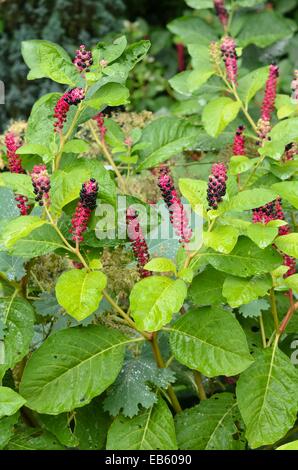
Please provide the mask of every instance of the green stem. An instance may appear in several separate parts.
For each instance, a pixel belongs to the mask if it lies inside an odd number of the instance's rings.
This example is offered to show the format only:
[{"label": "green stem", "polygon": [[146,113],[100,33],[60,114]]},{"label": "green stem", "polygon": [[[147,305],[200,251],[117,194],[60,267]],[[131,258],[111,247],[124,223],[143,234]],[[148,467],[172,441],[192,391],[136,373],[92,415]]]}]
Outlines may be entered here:
[{"label": "green stem", "polygon": [[274,320],[274,323],[276,332],[278,332],[279,328],[279,322],[277,310],[276,301],[275,295],[274,288],[271,288],[270,293],[271,312]]},{"label": "green stem", "polygon": [[267,344],[266,341],[266,337],[264,325],[262,314],[260,314],[260,320],[259,318],[260,323],[260,327],[261,335],[262,340],[263,348],[266,348]]},{"label": "green stem", "polygon": [[205,390],[203,384],[202,380],[202,376],[200,372],[196,370],[194,370],[193,373],[195,382],[197,389],[198,395],[201,401],[202,400],[206,400],[207,398]]},{"label": "green stem", "polygon": [[238,94],[235,84],[233,82],[231,89],[237,102],[240,104],[241,109],[251,126],[257,135],[258,131],[257,126],[244,105]]}]

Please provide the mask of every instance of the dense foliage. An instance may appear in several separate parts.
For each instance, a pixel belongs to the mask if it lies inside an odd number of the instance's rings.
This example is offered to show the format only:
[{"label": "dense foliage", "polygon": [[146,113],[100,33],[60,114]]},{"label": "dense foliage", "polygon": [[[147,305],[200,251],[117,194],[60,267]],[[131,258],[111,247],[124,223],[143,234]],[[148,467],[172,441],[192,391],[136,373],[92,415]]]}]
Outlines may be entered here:
[{"label": "dense foliage", "polygon": [[[47,93],[34,104],[27,125],[9,127],[3,140],[3,170],[0,174],[0,374],[0,447],[7,449],[111,449],[198,450],[297,449],[298,275],[295,268],[298,255],[297,213],[298,203],[298,75],[291,53],[297,41],[295,22],[275,9],[256,0],[186,0],[190,13],[169,23],[168,28],[175,36],[174,41],[186,47],[190,60],[187,68],[170,79],[171,95],[165,115],[104,113],[104,108],[129,104],[132,72],[145,59],[151,45],[147,39],[128,45],[124,35],[111,42],[78,46],[75,58],[54,42],[31,40],[22,42],[22,54],[29,71],[28,80],[46,78],[65,86],[64,93]],[[282,60],[272,64],[272,55]]]}]

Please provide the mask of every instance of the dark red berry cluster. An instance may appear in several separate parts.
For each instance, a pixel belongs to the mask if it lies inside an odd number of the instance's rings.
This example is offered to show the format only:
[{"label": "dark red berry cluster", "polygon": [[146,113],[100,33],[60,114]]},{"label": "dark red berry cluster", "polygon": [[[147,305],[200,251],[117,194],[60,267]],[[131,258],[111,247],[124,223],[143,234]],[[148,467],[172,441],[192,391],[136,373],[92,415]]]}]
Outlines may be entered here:
[{"label": "dark red berry cluster", "polygon": [[131,243],[133,253],[137,262],[139,273],[142,278],[144,278],[152,275],[152,272],[144,269],[144,266],[149,262],[150,258],[148,247],[141,228],[140,225],[137,212],[131,207],[126,210],[126,219],[127,231],[128,237]]},{"label": "dark red berry cluster", "polygon": [[98,184],[94,178],[91,178],[88,182],[84,183],[80,192],[80,200],[76,208],[75,213],[72,219],[71,224],[72,226],[69,232],[73,234],[73,240],[78,243],[82,242],[84,238],[82,234],[86,231],[88,222],[90,218],[92,212],[96,207],[96,201],[98,193]]},{"label": "dark red berry cluster", "polygon": [[228,23],[229,17],[229,16],[224,4],[224,0],[214,0],[214,6],[216,14],[218,17],[223,26],[226,27]]},{"label": "dark red berry cluster", "polygon": [[243,134],[245,129],[246,128],[242,125],[240,125],[237,129],[234,137],[233,150],[233,155],[245,155],[245,139]]},{"label": "dark red berry cluster", "polygon": [[212,165],[212,170],[211,174],[209,178],[207,193],[207,198],[209,205],[209,207],[213,209],[217,209],[219,204],[222,200],[226,193],[227,170],[226,169],[225,164],[221,163],[217,163]]},{"label": "dark red berry cluster", "polygon": [[87,50],[85,45],[80,45],[79,49],[77,50],[76,51],[76,55],[73,61],[74,64],[80,72],[85,71],[85,72],[89,72],[90,71],[90,67],[93,63],[92,52]]},{"label": "dark red berry cluster", "polygon": [[35,165],[31,174],[31,176],[34,194],[36,195],[35,199],[39,204],[41,206],[46,205],[48,206],[50,202],[49,192],[51,188],[49,175],[48,174],[47,169],[45,165]]},{"label": "dark red berry cluster", "polygon": [[83,88],[74,88],[69,91],[63,94],[59,99],[55,107],[54,112],[54,117],[56,120],[54,126],[56,132],[61,132],[65,123],[67,119],[67,114],[71,105],[77,105],[85,98],[85,94]]},{"label": "dark red berry cluster", "polygon": [[235,84],[237,83],[237,79],[238,67],[237,60],[236,45],[234,39],[228,36],[225,36],[222,41],[221,46],[221,51],[226,70],[227,77],[228,81]]}]

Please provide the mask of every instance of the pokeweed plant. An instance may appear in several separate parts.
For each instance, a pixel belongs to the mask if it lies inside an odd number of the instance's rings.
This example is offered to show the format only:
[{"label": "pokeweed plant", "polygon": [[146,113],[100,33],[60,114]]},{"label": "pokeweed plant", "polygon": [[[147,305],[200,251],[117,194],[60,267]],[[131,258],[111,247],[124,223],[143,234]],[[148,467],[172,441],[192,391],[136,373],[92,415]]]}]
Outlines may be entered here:
[{"label": "pokeweed plant", "polygon": [[[0,446],[7,449],[195,449],[295,448],[298,376],[296,366],[298,290],[297,257],[298,161],[297,70],[289,87],[289,95],[277,95],[279,68],[276,63],[248,72],[240,66],[248,44],[265,47],[294,33],[294,25],[272,10],[254,10],[255,1],[241,0],[232,2],[187,0],[188,5],[198,10],[196,14],[173,21],[168,27],[188,49],[193,65],[169,81],[180,103],[188,109],[183,119],[174,115],[157,118],[144,127],[125,130],[103,110],[128,102],[129,90],[124,86],[129,72],[150,48],[146,40],[128,46],[124,36],[109,44],[100,43],[92,50],[81,44],[73,61],[60,46],[46,41],[24,41],[21,51],[30,70],[28,79],[50,78],[69,87],[63,95],[54,92],[39,99],[32,109],[24,138],[11,132],[6,133],[7,170],[0,174],[1,257],[0,309],[1,329]],[[206,157],[210,176],[175,178],[182,151],[194,151],[204,160],[192,163],[193,171],[203,176]],[[35,269],[38,260],[46,271],[50,255],[61,260],[49,288]],[[150,180],[160,193],[153,202],[145,193],[145,181]],[[134,194],[133,178],[137,178],[144,193],[142,199]],[[130,290],[116,290],[126,280]],[[194,101],[202,107],[192,115]],[[166,236],[158,231],[161,226],[168,228]],[[130,279],[133,257],[137,265]],[[83,128],[86,139],[77,138]],[[218,18],[209,15],[212,6]],[[225,149],[225,159],[218,149]]]}]

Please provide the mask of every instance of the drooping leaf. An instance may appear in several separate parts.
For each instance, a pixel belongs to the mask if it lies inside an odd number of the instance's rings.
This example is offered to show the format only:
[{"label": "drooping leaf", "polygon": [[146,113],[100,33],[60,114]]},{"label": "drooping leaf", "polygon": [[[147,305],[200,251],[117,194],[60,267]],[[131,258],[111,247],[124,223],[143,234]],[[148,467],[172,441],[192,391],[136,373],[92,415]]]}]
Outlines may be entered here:
[{"label": "drooping leaf", "polygon": [[277,193],[273,190],[262,188],[255,188],[251,190],[247,190],[240,192],[229,201],[228,206],[229,210],[248,210],[259,207],[267,203],[273,201],[277,197]]},{"label": "drooping leaf", "polygon": [[272,286],[272,281],[270,276],[255,276],[251,278],[247,279],[242,278],[238,278],[234,276],[229,276],[225,279],[222,292],[228,303],[232,308],[236,308],[248,303],[261,297],[265,296],[268,291]]},{"label": "drooping leaf", "polygon": [[118,331],[101,326],[90,325],[86,327],[75,327],[59,331],[50,336],[37,351],[33,353],[26,366],[20,386],[20,392],[27,401],[27,406],[41,413],[52,414],[59,414],[87,404],[96,396],[101,394],[107,387],[113,383],[121,369],[124,356],[125,345],[129,344],[136,340],[128,338]]},{"label": "drooping leaf", "polygon": [[129,94],[129,90],[123,85],[119,83],[115,83],[111,82],[104,85],[95,92],[90,98],[86,100],[85,104],[95,109],[100,109],[103,105],[108,106],[116,106],[126,104],[128,100]]},{"label": "drooping leaf", "polygon": [[171,349],[176,359],[183,364],[192,369],[198,370],[208,377],[213,377],[219,375],[225,375],[229,376],[238,374],[244,370],[251,364],[252,360],[250,356],[244,332],[237,321],[231,313],[219,307],[206,307],[191,311],[182,317],[170,328],[170,343]]},{"label": "drooping leaf", "polygon": [[157,272],[171,272],[176,273],[176,267],[172,260],[171,260],[167,258],[154,258],[148,262],[145,267],[146,270]]},{"label": "drooping leaf", "polygon": [[259,68],[251,72],[240,79],[239,80],[237,90],[239,95],[244,102],[245,106],[249,105],[248,104],[258,91],[263,88],[265,84],[268,77],[269,67],[265,66],[266,67]]},{"label": "drooping leaf", "polygon": [[[0,186],[11,189],[23,195],[28,197],[33,198],[34,196],[31,178],[27,175],[14,173],[5,172],[0,174]],[[16,212],[15,217],[20,216],[19,211],[16,206],[14,212]],[[11,201],[8,207],[12,210],[12,205]]]},{"label": "drooping leaf", "polygon": [[29,235],[32,231],[45,224],[45,220],[42,219],[36,216],[32,216],[28,215],[29,216],[23,216],[12,220],[5,226],[5,230],[2,234],[2,239],[1,241],[7,249],[11,249],[15,244],[18,240]]},{"label": "drooping leaf", "polygon": [[167,25],[168,29],[174,34],[178,36],[184,44],[202,44],[209,45],[210,41],[217,39],[215,33],[209,25],[199,17],[187,16],[183,16],[172,21]]},{"label": "drooping leaf", "polygon": [[35,450],[63,450],[64,448],[58,441],[51,433],[45,431],[41,432],[41,430],[37,428],[22,428],[16,432],[15,432],[13,436],[9,441],[6,450],[18,451],[22,450],[26,451]]},{"label": "drooping leaf", "polygon": [[15,197],[13,191],[10,189],[6,187],[1,187],[3,181],[2,177],[7,173],[3,173],[1,174],[0,175],[0,220],[5,219],[7,219],[6,220],[15,218],[19,216],[19,210],[17,207],[17,202],[15,201]]},{"label": "drooping leaf", "polygon": [[8,387],[0,386],[0,419],[5,416],[10,416],[14,414],[25,404],[26,400],[20,395],[12,389]]},{"label": "drooping leaf", "polygon": [[77,447],[79,443],[79,439],[75,436],[70,428],[69,421],[69,417],[67,413],[62,413],[56,416],[48,415],[39,415],[39,419],[47,430],[53,434],[58,440],[62,445],[69,447]]},{"label": "drooping leaf", "polygon": [[38,100],[35,103],[31,111],[28,121],[26,132],[26,141],[32,144],[39,144],[44,145],[45,141],[49,145],[54,142],[54,122],[55,120],[53,111],[58,100],[62,95],[59,93],[51,93],[43,96]]},{"label": "drooping leaf", "polygon": [[109,430],[107,440],[107,450],[114,450],[177,450],[174,422],[172,415],[166,403],[160,398],[157,403],[148,409],[143,411],[132,419],[119,416],[114,420]]}]

